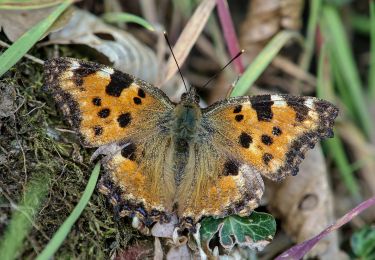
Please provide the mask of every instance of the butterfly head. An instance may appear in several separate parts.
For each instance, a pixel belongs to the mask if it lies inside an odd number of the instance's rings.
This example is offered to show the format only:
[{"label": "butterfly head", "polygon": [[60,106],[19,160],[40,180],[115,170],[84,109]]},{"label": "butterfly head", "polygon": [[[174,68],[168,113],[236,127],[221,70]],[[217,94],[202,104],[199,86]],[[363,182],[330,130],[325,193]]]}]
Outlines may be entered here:
[{"label": "butterfly head", "polygon": [[199,104],[200,99],[197,93],[196,89],[197,88],[191,87],[188,92],[186,92],[181,95],[181,101],[179,101],[183,104]]}]

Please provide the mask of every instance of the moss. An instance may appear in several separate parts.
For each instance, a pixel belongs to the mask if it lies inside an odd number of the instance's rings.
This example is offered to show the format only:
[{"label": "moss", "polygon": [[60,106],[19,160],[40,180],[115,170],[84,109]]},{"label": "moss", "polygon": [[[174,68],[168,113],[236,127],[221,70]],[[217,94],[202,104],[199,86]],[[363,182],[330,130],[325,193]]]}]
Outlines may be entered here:
[{"label": "moss", "polygon": [[[78,202],[94,165],[88,161],[93,150],[85,149],[81,147],[75,134],[60,129],[70,129],[63,122],[62,118],[56,109],[50,95],[42,89],[42,79],[43,75],[42,66],[31,61],[24,59],[3,76],[0,82],[3,86],[14,89],[16,94],[13,103],[13,112],[8,116],[0,118],[0,186],[6,196],[0,196],[0,202],[5,206],[0,209],[0,239],[4,239],[4,231],[13,215],[10,209],[9,198],[16,203],[21,202],[24,192],[24,188],[30,180],[38,174],[44,173],[49,175],[49,188],[47,194],[43,196],[44,201],[35,215],[32,229],[25,240],[20,254],[22,258],[32,258],[43,249],[45,245],[70,213]],[[87,207],[60,249],[56,254],[56,258],[77,258],[81,259],[92,258],[105,258],[129,243],[137,232],[130,227],[128,220],[115,220],[111,209],[102,195],[95,191]],[[39,57],[52,52],[52,47],[43,49],[34,49],[32,54]],[[65,47],[60,50],[67,55],[71,54],[70,49]]]}]

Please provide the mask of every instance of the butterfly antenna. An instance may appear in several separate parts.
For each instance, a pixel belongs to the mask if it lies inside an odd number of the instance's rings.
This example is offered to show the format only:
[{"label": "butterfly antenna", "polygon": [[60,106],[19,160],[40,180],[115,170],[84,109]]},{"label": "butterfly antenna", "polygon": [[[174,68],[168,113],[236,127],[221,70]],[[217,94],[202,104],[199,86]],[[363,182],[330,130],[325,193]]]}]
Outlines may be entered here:
[{"label": "butterfly antenna", "polygon": [[184,80],[184,78],[182,74],[181,70],[179,66],[176,58],[173,51],[170,43],[166,32],[164,30],[164,33],[163,33],[166,40],[168,46],[174,59],[178,69],[180,75],[186,90],[188,92],[187,86]]},{"label": "butterfly antenna", "polygon": [[244,53],[244,50],[243,49],[233,57],[226,65],[222,68],[213,76],[201,87],[203,88],[205,87],[214,79],[229,65],[242,54]]}]

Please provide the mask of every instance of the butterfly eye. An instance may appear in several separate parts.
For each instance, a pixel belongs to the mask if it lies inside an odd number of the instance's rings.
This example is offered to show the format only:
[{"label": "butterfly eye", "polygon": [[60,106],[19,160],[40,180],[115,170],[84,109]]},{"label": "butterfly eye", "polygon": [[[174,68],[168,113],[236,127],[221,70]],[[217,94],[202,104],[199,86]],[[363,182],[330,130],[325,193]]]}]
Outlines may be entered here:
[{"label": "butterfly eye", "polygon": [[181,101],[183,101],[187,99],[188,95],[188,93],[186,92],[182,94],[181,97]]}]

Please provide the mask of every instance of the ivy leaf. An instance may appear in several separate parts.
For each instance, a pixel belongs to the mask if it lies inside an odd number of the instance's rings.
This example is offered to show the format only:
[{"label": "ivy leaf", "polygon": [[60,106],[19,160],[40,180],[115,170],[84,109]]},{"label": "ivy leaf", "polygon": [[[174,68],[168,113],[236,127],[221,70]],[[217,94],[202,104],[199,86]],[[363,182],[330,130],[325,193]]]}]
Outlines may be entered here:
[{"label": "ivy leaf", "polygon": [[365,226],[365,227],[354,233],[351,238],[351,246],[353,251],[355,255],[361,259],[375,259],[375,227],[371,226]]},{"label": "ivy leaf", "polygon": [[216,237],[218,237],[220,245],[228,252],[237,244],[241,247],[247,247],[261,251],[273,238],[276,231],[276,222],[272,215],[264,213],[254,212],[248,217],[242,217],[234,215],[223,218],[216,218],[210,217],[203,219],[201,223],[200,234],[203,249],[211,251],[209,244]]}]

